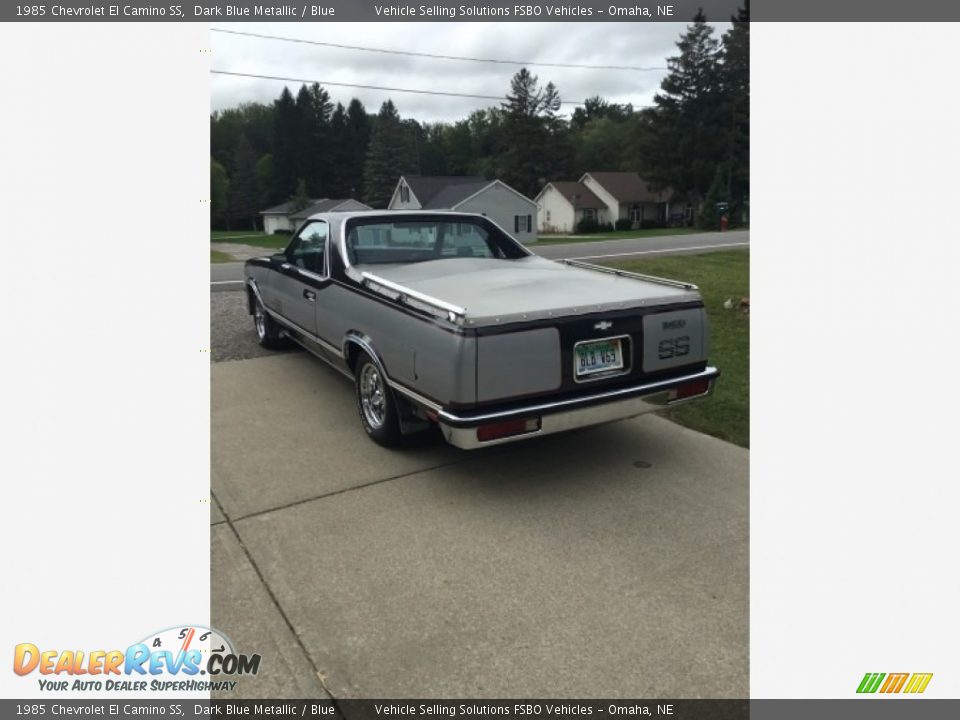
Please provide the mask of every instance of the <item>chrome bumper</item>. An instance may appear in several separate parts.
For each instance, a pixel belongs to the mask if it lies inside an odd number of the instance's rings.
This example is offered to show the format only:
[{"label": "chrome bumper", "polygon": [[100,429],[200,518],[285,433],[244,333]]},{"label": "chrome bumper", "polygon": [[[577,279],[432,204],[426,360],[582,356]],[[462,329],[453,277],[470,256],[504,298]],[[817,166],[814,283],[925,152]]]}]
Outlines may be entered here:
[{"label": "chrome bumper", "polygon": [[[709,396],[720,373],[716,367],[708,367],[699,372],[636,386],[558,401],[534,404],[504,411],[478,415],[460,415],[444,409],[438,413],[438,423],[447,442],[462,449],[472,449],[518,441],[569,430],[621,420]],[[528,417],[540,417],[540,429],[522,434],[486,441],[478,441],[477,428],[483,425]],[[676,388],[690,382],[708,380],[706,392],[680,399],[676,398]]]}]

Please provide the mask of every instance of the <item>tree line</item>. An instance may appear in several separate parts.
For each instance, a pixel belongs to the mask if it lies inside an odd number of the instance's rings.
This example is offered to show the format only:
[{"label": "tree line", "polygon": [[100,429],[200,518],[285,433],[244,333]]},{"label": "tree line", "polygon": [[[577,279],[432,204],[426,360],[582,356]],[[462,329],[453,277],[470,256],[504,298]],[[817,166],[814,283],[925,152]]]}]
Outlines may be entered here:
[{"label": "tree line", "polygon": [[680,37],[652,107],[640,109],[591,96],[568,117],[560,115],[561,93],[551,81],[542,86],[538,77],[524,67],[512,77],[506,98],[499,106],[478,110],[455,122],[424,123],[400,116],[391,99],[372,115],[358,99],[335,104],[321,85],[302,85],[295,97],[286,86],[273,104],[250,103],[211,114],[211,195],[214,228],[249,229],[257,227],[260,210],[292,199],[301,206],[309,198],[355,197],[378,209],[386,206],[400,174],[443,175],[473,175],[500,179],[532,199],[549,180],[578,179],[585,171],[612,170],[637,171],[658,190],[663,189],[700,209],[700,224],[714,226],[721,211],[742,218],[749,198],[749,7],[746,3],[720,38],[700,11]]}]

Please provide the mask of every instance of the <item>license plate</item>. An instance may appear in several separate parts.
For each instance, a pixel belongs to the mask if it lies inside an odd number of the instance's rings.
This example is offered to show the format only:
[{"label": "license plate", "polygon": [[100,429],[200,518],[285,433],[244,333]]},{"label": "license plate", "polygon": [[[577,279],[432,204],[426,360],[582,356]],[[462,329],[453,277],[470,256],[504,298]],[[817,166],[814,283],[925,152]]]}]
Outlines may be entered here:
[{"label": "license plate", "polygon": [[621,342],[619,338],[578,343],[574,349],[574,370],[577,378],[608,371],[624,368]]}]

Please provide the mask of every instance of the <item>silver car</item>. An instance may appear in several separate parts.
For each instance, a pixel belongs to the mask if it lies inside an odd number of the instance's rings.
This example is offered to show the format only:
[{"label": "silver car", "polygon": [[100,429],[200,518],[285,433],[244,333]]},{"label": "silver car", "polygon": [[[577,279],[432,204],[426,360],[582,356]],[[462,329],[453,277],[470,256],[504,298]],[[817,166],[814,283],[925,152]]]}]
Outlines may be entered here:
[{"label": "silver car", "polygon": [[373,440],[388,447],[436,424],[450,444],[468,450],[622,419],[709,395],[720,372],[708,364],[708,322],[701,298],[694,285],[571,261],[555,262],[536,256],[485,216],[461,213],[376,211],[314,215],[297,230],[284,252],[245,263],[248,304],[261,346],[275,347],[289,338],[353,379],[361,425]]}]

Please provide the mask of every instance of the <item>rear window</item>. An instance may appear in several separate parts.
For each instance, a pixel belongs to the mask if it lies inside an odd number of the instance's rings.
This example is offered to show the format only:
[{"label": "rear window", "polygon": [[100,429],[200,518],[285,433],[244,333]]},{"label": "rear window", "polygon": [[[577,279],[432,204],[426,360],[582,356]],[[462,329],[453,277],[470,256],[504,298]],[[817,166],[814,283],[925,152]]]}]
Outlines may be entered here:
[{"label": "rear window", "polygon": [[347,235],[347,252],[351,263],[359,265],[409,263],[456,258],[517,258],[527,254],[522,247],[491,224],[470,220],[405,219],[392,221],[357,222],[351,226]]}]

